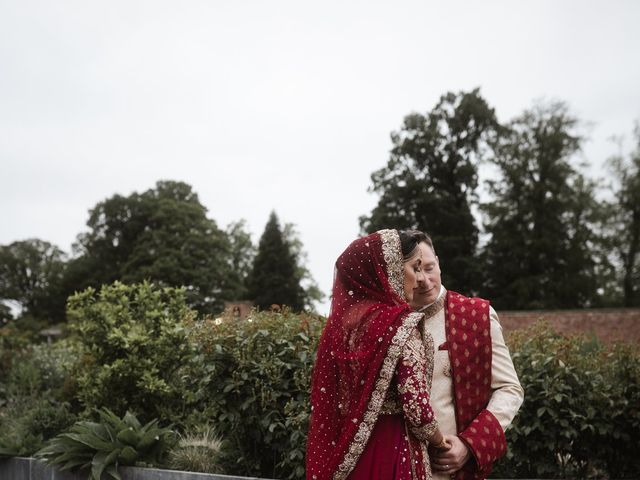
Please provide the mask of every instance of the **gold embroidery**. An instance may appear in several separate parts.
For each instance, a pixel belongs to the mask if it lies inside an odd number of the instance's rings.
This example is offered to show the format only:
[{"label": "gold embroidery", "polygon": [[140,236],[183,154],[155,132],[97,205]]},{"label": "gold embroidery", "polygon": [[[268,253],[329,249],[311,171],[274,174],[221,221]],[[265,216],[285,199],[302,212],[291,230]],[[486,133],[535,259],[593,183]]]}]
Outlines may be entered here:
[{"label": "gold embroidery", "polygon": [[435,347],[434,340],[431,334],[427,330],[423,334],[423,340],[425,351],[426,372],[427,390],[430,395],[432,385],[435,351]]},{"label": "gold embroidery", "polygon": [[391,385],[387,390],[384,402],[381,408],[380,415],[402,414],[402,410],[397,390],[397,385],[394,385],[396,382],[394,378]]},{"label": "gold embroidery", "polygon": [[428,439],[432,437],[438,428],[438,424],[435,420],[427,424],[422,425],[418,427],[412,426],[411,430],[418,439],[424,442],[428,442],[427,438]]},{"label": "gold embroidery", "polygon": [[363,420],[360,424],[345,456],[334,475],[335,480],[344,480],[354,468],[368,441],[383,404],[386,393],[393,377],[396,365],[403,348],[412,331],[423,317],[421,313],[413,312],[406,317],[393,338],[384,360]]},{"label": "gold embroidery", "polygon": [[396,394],[395,393],[395,389],[389,388],[387,395],[383,404],[380,411],[380,415],[393,415],[402,413],[402,409]]},{"label": "gold embroidery", "polygon": [[445,376],[450,378],[452,375],[451,366],[448,360],[444,362],[443,371],[443,373]]},{"label": "gold embroidery", "polygon": [[[423,424],[423,415],[425,407],[428,402],[433,364],[433,339],[429,333],[424,342],[416,328],[410,336],[405,347],[400,361],[403,365],[412,369],[414,374],[398,382],[398,392],[403,395],[409,394],[403,403],[405,417],[410,426],[411,430],[420,441],[427,442],[437,427],[437,422],[434,417],[427,424]],[[428,359],[427,349],[431,354],[432,358]]]},{"label": "gold embroidery", "polygon": [[441,293],[438,298],[434,303],[427,306],[419,310],[420,312],[425,314],[425,319],[428,319],[432,317],[437,313],[443,308],[445,304],[446,295],[447,291],[443,286]]},{"label": "gold embroidery", "polygon": [[432,480],[432,474],[431,463],[429,459],[428,450],[427,451],[428,444],[421,441],[421,445],[423,457],[423,461],[425,469],[426,479],[428,480]]},{"label": "gold embroidery", "polygon": [[[433,337],[428,331],[421,329],[423,332],[423,337],[426,368],[426,375],[427,391],[430,396],[432,385],[435,351],[435,345]],[[422,459],[426,476],[426,480],[432,480],[432,473],[431,464],[427,450],[428,444],[427,442],[420,442],[422,453]],[[432,306],[436,308],[435,312],[439,311],[444,305],[444,299],[445,295],[443,294]],[[432,425],[438,426],[435,416]],[[429,438],[435,433],[435,429],[429,437]]]},{"label": "gold embroidery", "polygon": [[405,299],[404,288],[404,278],[403,261],[399,235],[397,230],[388,229],[378,231],[382,241],[382,249],[387,268],[388,279],[390,285],[393,290],[400,298]]},{"label": "gold embroidery", "polygon": [[426,359],[425,350],[425,346],[417,328],[410,335],[402,355],[402,360],[405,365],[414,367],[418,365],[422,366]]}]

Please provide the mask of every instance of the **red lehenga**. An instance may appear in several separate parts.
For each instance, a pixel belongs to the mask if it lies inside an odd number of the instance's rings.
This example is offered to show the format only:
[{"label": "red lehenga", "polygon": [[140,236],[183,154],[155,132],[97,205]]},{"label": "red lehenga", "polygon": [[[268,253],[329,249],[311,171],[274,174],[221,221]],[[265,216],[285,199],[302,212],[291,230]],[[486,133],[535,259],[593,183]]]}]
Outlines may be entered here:
[{"label": "red lehenga", "polygon": [[398,233],[394,230],[382,230],[353,242],[337,260],[336,265],[331,312],[320,341],[312,382],[311,400],[312,415],[307,445],[306,470],[308,480],[425,480],[431,478],[430,464],[426,451],[427,441],[438,427],[429,403],[429,383],[432,377],[433,347],[430,338],[422,339],[417,326],[423,315],[412,311],[403,296],[403,262]]}]

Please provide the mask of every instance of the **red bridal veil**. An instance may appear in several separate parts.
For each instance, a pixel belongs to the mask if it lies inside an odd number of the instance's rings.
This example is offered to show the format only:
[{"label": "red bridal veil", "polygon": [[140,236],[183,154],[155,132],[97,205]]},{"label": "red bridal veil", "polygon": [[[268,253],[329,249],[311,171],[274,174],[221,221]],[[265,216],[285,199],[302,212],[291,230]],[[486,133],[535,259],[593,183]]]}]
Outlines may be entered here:
[{"label": "red bridal veil", "polygon": [[314,480],[344,479],[352,471],[366,444],[378,417],[400,353],[410,333],[423,315],[412,312],[404,297],[403,261],[399,237],[396,230],[382,230],[352,242],[336,261],[331,311],[319,344],[312,380],[311,399],[312,411],[307,446],[306,467],[307,479]]}]

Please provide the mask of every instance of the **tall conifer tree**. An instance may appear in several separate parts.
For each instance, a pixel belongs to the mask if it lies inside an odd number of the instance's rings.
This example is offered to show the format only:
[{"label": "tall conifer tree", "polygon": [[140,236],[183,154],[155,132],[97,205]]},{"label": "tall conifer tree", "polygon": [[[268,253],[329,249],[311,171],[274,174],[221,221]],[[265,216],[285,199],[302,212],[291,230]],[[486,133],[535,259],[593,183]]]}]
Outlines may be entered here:
[{"label": "tall conifer tree", "polygon": [[300,271],[297,266],[297,259],[284,235],[275,212],[272,212],[260,239],[258,249],[248,281],[249,298],[261,309],[267,309],[274,305],[285,305],[297,311],[303,310],[305,301],[305,293],[301,285]]}]

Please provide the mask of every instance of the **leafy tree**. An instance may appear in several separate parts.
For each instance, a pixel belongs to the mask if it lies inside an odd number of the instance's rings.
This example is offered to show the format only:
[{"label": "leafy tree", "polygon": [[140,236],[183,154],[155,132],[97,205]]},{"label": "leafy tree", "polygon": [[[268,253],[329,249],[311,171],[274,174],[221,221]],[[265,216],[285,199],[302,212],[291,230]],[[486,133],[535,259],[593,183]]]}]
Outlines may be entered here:
[{"label": "leafy tree", "polygon": [[286,241],[289,245],[293,254],[296,259],[297,276],[301,279],[301,285],[304,292],[304,307],[310,311],[314,310],[313,302],[319,302],[323,300],[324,295],[315,281],[306,265],[307,258],[307,253],[304,251],[302,242],[296,229],[294,224],[290,223],[285,223],[283,231],[283,235]]},{"label": "leafy tree", "polygon": [[364,232],[372,232],[384,228],[416,228],[426,231],[432,236],[443,270],[443,281],[451,289],[469,292],[476,288],[478,271],[476,257],[478,230],[471,208],[477,201],[476,187],[478,183],[477,166],[484,154],[488,139],[494,135],[498,127],[494,111],[475,89],[468,93],[449,93],[443,96],[433,110],[425,115],[414,113],[405,117],[401,130],[391,135],[393,145],[388,165],[372,174],[372,191],[380,196],[378,203],[369,216],[360,217],[360,226]]},{"label": "leafy tree", "polygon": [[226,230],[227,237],[230,243],[230,272],[228,277],[228,281],[230,294],[230,299],[238,300],[248,298],[247,281],[250,274],[253,263],[256,253],[256,249],[252,242],[250,233],[246,229],[246,224],[244,220],[240,220],[229,224]]},{"label": "leafy tree", "polygon": [[[65,268],[65,255],[59,248],[46,241],[35,239],[30,239],[23,241],[17,241],[5,246],[0,246],[0,302],[14,302],[20,306],[22,317],[30,317],[39,323],[55,323],[64,320],[64,307],[66,298],[61,290],[62,280]],[[5,306],[3,316],[7,317],[6,304]]]},{"label": "leafy tree", "polygon": [[615,192],[615,199],[610,217],[613,248],[620,268],[620,274],[625,306],[640,306],[640,122],[635,127],[636,148],[627,161],[621,156],[613,157],[609,162],[619,184]]},{"label": "leafy tree", "polygon": [[189,185],[182,182],[168,181],[159,181],[154,188],[140,194],[134,193],[126,197],[116,195],[98,204],[91,210],[88,222],[89,232],[80,235],[76,246],[79,256],[70,265],[68,279],[68,291],[80,291],[89,286],[96,288],[117,280],[127,283],[134,283],[149,280],[170,286],[185,286],[189,305],[202,312],[220,311],[232,288],[227,281],[230,268],[230,246],[225,233],[218,228],[215,222],[206,216],[207,211]]},{"label": "leafy tree", "polygon": [[268,309],[272,304],[287,305],[296,311],[303,310],[305,303],[305,293],[301,285],[301,273],[298,267],[297,259],[291,246],[284,235],[275,212],[272,212],[260,240],[257,253],[253,265],[252,272],[248,280],[249,297],[262,309]]},{"label": "leafy tree", "polygon": [[494,161],[499,171],[499,177],[487,182],[493,199],[481,207],[486,215],[486,230],[491,236],[484,252],[487,280],[484,284],[485,290],[496,306],[503,308],[526,309],[582,307],[591,305],[596,297],[596,263],[592,252],[599,240],[591,226],[596,223],[601,213],[594,198],[595,185],[580,174],[572,164],[572,158],[580,149],[582,138],[576,133],[577,119],[570,115],[565,103],[540,104],[514,120],[496,142]]}]

